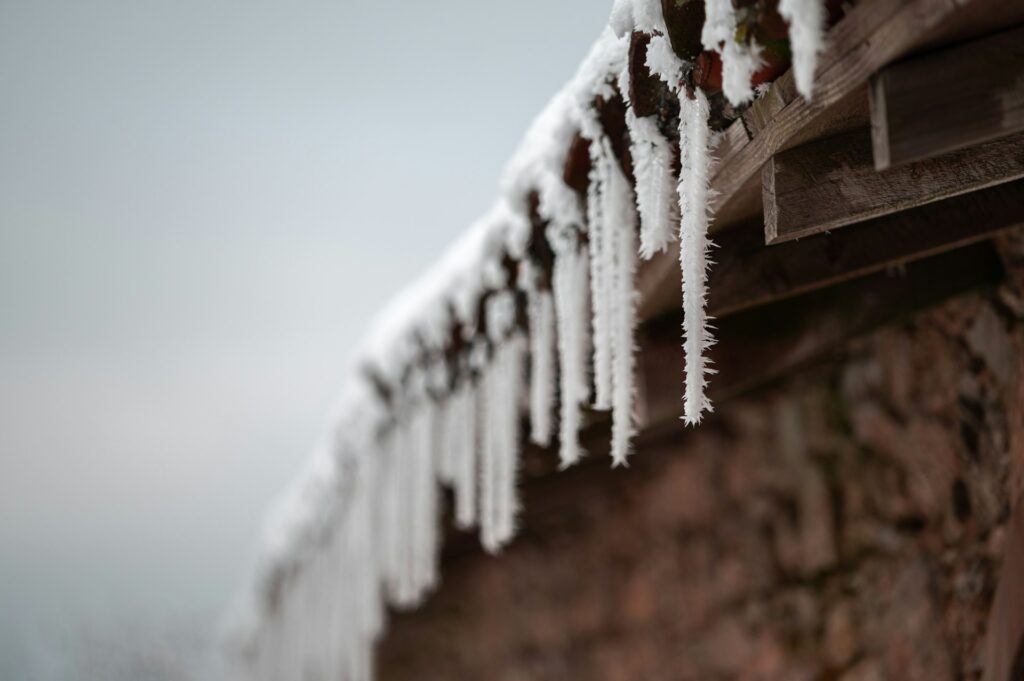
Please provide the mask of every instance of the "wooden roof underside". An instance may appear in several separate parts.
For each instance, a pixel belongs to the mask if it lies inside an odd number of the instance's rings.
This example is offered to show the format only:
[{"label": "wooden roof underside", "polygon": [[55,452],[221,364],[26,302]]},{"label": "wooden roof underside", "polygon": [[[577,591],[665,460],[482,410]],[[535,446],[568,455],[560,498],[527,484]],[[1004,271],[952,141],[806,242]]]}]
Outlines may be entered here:
[{"label": "wooden roof underside", "polygon": [[[819,60],[813,101],[797,95],[791,71],[776,79],[771,88],[722,133],[711,188],[719,194],[711,231],[717,246],[709,283],[709,309],[716,322],[718,343],[711,354],[719,373],[711,379],[710,392],[717,405],[822,358],[852,338],[969,289],[999,281],[1003,268],[989,240],[999,232],[1024,226],[1024,93],[1024,56],[1018,46],[1007,69],[1018,69],[1016,82],[984,77],[966,101],[957,101],[957,85],[949,76],[950,64],[992,64],[985,47],[1002,33],[1024,24],[1024,3],[999,0],[861,0],[831,29]],[[639,274],[638,388],[639,448],[645,440],[682,430],[680,415],[683,380],[678,242],[642,265]],[[607,474],[608,415],[591,411],[583,441],[592,455],[579,466],[554,476],[557,458],[550,452],[527,446],[522,467],[526,518],[551,511],[542,498],[557,493],[556,487]],[[892,143],[901,130],[880,129],[885,105],[903,107],[923,121],[931,120],[936,98],[967,109],[967,118],[984,123],[980,132],[944,131],[956,143],[929,142],[922,158],[921,145]],[[445,560],[477,552],[475,541],[451,528],[445,544]],[[992,118],[985,88],[999,95],[1000,87],[1015,93]],[[936,83],[912,92],[924,73],[937,73]],[[901,264],[901,276],[890,276],[886,270]]]}]

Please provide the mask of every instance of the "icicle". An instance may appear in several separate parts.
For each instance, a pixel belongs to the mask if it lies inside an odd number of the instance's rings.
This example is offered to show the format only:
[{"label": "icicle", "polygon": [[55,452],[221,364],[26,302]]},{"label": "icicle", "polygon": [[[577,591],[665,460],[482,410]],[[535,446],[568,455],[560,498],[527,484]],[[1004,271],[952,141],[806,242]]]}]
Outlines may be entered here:
[{"label": "icicle", "polygon": [[522,334],[516,332],[499,351],[499,374],[498,398],[501,403],[501,425],[497,446],[496,509],[495,546],[489,550],[496,550],[511,541],[515,533],[519,507],[517,486],[519,457],[519,401],[523,386],[524,357],[526,341]]},{"label": "icicle", "polygon": [[497,371],[494,365],[489,365],[484,371],[481,381],[481,417],[477,426],[481,433],[479,454],[480,496],[479,521],[481,542],[485,549],[490,550],[496,543],[496,495],[497,459],[496,444],[499,415],[499,408],[496,392]]},{"label": "icicle", "polygon": [[[634,109],[631,105],[626,112],[626,122],[631,143],[630,150],[636,182],[637,204],[640,217],[640,256],[648,260],[656,253],[664,250],[675,237],[673,226],[678,218],[675,214],[678,203],[675,197],[676,183],[673,176],[671,145],[659,129],[655,116],[636,117]],[[619,88],[621,92],[630,92],[630,74],[628,65],[623,68],[619,78]],[[656,11],[656,19],[661,20],[660,4],[655,8],[646,8],[650,13]],[[664,36],[654,36],[664,40]],[[648,22],[655,20],[649,17]]]},{"label": "icicle", "polygon": [[654,117],[637,118],[630,108],[626,115],[631,141],[631,154],[633,159],[637,190],[637,201],[640,217],[640,256],[648,260],[656,253],[664,250],[675,237],[673,226],[678,218],[673,207],[678,205],[675,195],[676,185],[672,170],[672,151],[669,143],[661,133]]},{"label": "icicle", "polygon": [[610,327],[612,312],[609,291],[609,261],[613,252],[607,244],[607,218],[603,215],[604,191],[607,182],[608,166],[615,159],[609,159],[599,136],[590,145],[592,165],[587,195],[587,219],[588,223],[591,303],[593,330],[593,362],[595,393],[593,406],[598,409],[609,409],[611,405],[611,344]]},{"label": "icicle", "polygon": [[580,247],[575,230],[571,228],[559,229],[553,226],[549,230],[549,240],[556,251],[553,279],[554,301],[558,331],[558,343],[560,374],[560,465],[565,468],[577,462],[581,455],[578,433],[581,425],[581,404],[586,401],[589,387],[586,362],[589,279],[589,269],[585,250]]},{"label": "icicle", "polygon": [[375,545],[379,535],[376,531],[375,502],[373,496],[378,487],[379,463],[376,457],[364,456],[359,466],[357,483],[354,487],[349,517],[345,520],[348,532],[347,556],[354,573],[351,586],[357,600],[355,612],[357,628],[361,639],[370,640],[376,637],[383,625],[383,612],[381,606],[380,581]]},{"label": "icicle", "polygon": [[514,325],[514,298],[510,292],[504,291],[489,298],[487,308],[487,322],[488,334],[496,346],[491,362],[485,371],[482,385],[484,418],[482,425],[483,440],[481,450],[481,506],[480,513],[481,543],[487,552],[496,553],[513,537],[518,506],[516,487],[516,472],[519,454],[519,400],[521,395],[525,341],[519,332],[504,340]]},{"label": "icicle", "polygon": [[552,428],[552,412],[555,394],[555,335],[554,302],[550,291],[540,289],[537,270],[528,260],[520,264],[520,287],[526,291],[530,349],[530,403],[531,441],[543,447],[550,445]]},{"label": "icicle", "polygon": [[408,503],[406,472],[408,468],[405,458],[401,456],[400,448],[405,439],[402,424],[396,424],[383,435],[379,444],[382,461],[383,472],[380,493],[381,536],[380,559],[382,573],[386,594],[390,602],[396,605],[402,605],[406,599],[404,591],[404,547],[407,540],[406,521],[410,514],[406,507]]},{"label": "icicle", "polygon": [[762,66],[761,49],[752,39],[748,46],[737,42],[735,38],[737,20],[732,0],[708,0],[705,4],[706,17],[701,38],[704,49],[720,51],[722,59],[723,92],[733,105],[738,105],[748,102],[753,97],[752,76]]},{"label": "icicle", "polygon": [[710,244],[707,237],[709,209],[708,205],[709,191],[708,186],[710,155],[709,151],[708,104],[703,92],[697,88],[693,100],[682,89],[679,94],[682,167],[679,188],[681,220],[680,233],[680,259],[683,297],[685,372],[684,420],[688,426],[699,423],[705,410],[711,412],[712,406],[705,392],[708,374],[714,373],[704,352],[714,343],[706,311],[706,285]]},{"label": "icicle", "polygon": [[437,477],[443,483],[450,486],[453,482],[455,465],[453,444],[458,425],[453,421],[456,417],[454,404],[449,391],[449,372],[446,362],[439,358],[431,362],[428,379],[432,395],[444,395],[436,402],[436,410],[437,420],[433,444],[435,455]]},{"label": "icicle", "polygon": [[455,514],[455,523],[461,528],[466,529],[472,527],[476,520],[476,464],[477,444],[476,440],[477,406],[477,387],[467,377],[451,399],[455,406],[453,424],[456,431],[453,435],[454,466]]},{"label": "icicle", "polygon": [[413,415],[413,434],[411,467],[413,479],[412,504],[415,510],[413,519],[414,535],[413,566],[414,601],[419,602],[425,593],[437,584],[438,532],[439,520],[433,444],[436,419],[436,406],[429,398],[425,398]]},{"label": "icicle", "polygon": [[395,501],[399,515],[396,523],[400,536],[397,541],[397,586],[393,603],[400,608],[411,608],[417,604],[420,590],[417,559],[420,553],[419,514],[422,495],[419,488],[422,484],[418,474],[422,468],[419,464],[423,458],[422,447],[417,445],[418,437],[414,414],[406,414],[399,423],[396,447],[397,497]]},{"label": "icicle", "polygon": [[[614,465],[625,465],[634,431],[633,415],[634,377],[635,277],[637,248],[635,231],[636,213],[633,192],[617,161],[608,165],[604,213],[609,227],[607,244],[610,255],[608,266],[610,273],[609,291],[613,300],[611,329],[612,353],[611,381],[612,385],[612,433],[611,454]],[[606,147],[606,155],[611,156],[611,149]]]},{"label": "icicle", "polygon": [[780,0],[779,11],[782,17],[788,22],[795,84],[799,93],[806,99],[811,99],[818,56],[824,46],[825,8],[822,0]]}]

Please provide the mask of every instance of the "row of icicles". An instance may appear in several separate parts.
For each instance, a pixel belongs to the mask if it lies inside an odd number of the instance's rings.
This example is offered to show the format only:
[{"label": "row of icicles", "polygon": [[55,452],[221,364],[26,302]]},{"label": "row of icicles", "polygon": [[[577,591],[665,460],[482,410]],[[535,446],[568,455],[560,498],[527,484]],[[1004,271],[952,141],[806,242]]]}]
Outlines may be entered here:
[{"label": "row of icicles", "polygon": [[[711,369],[705,352],[713,342],[705,307],[708,260],[709,188],[712,136],[708,126],[709,104],[703,92],[680,87],[683,64],[670,50],[658,1],[628,0],[615,8],[627,12],[627,26],[653,34],[646,65],[679,97],[681,172],[677,181],[672,168],[673,151],[653,117],[641,118],[626,110],[636,187],[632,187],[592,111],[580,121],[580,132],[590,143],[591,168],[582,224],[572,224],[549,217],[546,236],[555,254],[549,288],[542,284],[537,267],[525,257],[510,287],[487,298],[480,324],[487,338],[477,338],[455,366],[416,367],[391,400],[392,423],[366,448],[348,453],[354,462],[347,494],[317,545],[293,572],[270,613],[262,618],[247,649],[244,678],[370,681],[373,677],[373,646],[383,629],[386,603],[402,608],[414,607],[439,582],[441,483],[453,490],[453,519],[460,529],[478,528],[482,547],[496,553],[514,537],[519,504],[516,487],[522,415],[528,413],[530,441],[547,448],[557,439],[560,466],[570,467],[584,455],[579,440],[585,406],[612,412],[611,458],[614,465],[626,465],[634,432],[634,329],[636,324],[635,275],[639,257],[649,258],[678,237],[683,291],[685,373],[683,420],[694,425],[712,408],[705,389]],[[706,47],[722,50],[728,97],[746,101],[757,48],[736,47],[722,28],[734,21],[730,0],[707,0]],[[815,0],[783,0],[781,9],[790,22],[798,88],[807,96],[813,76],[813,59],[821,48],[821,7]],[[525,296],[528,334],[516,326],[516,301],[511,286]],[[626,68],[618,76],[620,92],[629,92]],[[435,383],[445,384],[448,395],[438,400]],[[452,390],[444,377],[458,375]]]}]

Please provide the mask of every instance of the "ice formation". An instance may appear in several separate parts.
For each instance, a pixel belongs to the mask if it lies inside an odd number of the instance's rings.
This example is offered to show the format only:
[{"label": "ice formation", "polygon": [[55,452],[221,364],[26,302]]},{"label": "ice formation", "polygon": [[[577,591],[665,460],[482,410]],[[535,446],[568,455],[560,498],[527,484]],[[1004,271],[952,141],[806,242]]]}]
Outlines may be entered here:
[{"label": "ice formation", "polygon": [[824,47],[825,19],[825,8],[822,0],[780,0],[779,13],[788,21],[792,56],[794,79],[799,93],[808,100],[813,94],[813,85],[818,56]]},{"label": "ice formation", "polygon": [[[560,468],[576,464],[584,454],[580,440],[587,408],[611,413],[611,464],[625,465],[634,434],[636,282],[638,264],[678,240],[683,299],[683,419],[695,425],[712,408],[705,389],[712,370],[706,352],[713,341],[706,309],[712,135],[707,94],[686,82],[689,65],[674,54],[659,0],[616,0],[609,25],[569,83],[538,116],[505,171],[500,198],[427,275],[400,295],[370,329],[310,464],[275,509],[247,599],[239,605],[233,639],[243,679],[326,678],[369,681],[373,678],[373,646],[385,627],[387,607],[414,608],[440,583],[441,484],[453,489],[453,520],[460,528],[477,528],[484,549],[497,553],[514,538],[517,524],[519,462],[524,439],[544,447],[557,445]],[[734,40],[736,18],[730,0],[708,0],[702,43],[723,56],[723,91],[734,104],[751,99],[751,76],[759,64],[758,47]],[[634,30],[649,35],[645,66],[679,101],[679,177],[675,177],[675,150],[656,116],[638,117],[628,101],[630,88],[627,49]],[[781,0],[780,11],[790,24],[797,87],[809,95],[823,34],[824,10],[817,0]],[[594,103],[626,98],[626,139],[614,139]],[[580,147],[589,171],[585,190],[567,178],[567,157]],[[536,257],[537,238],[544,239],[547,257]]]},{"label": "ice formation", "polygon": [[705,0],[706,17],[701,36],[703,46],[708,50],[720,50],[722,62],[723,91],[729,101],[735,105],[746,103],[753,97],[752,77],[761,65],[760,47],[753,40],[747,45],[738,42],[735,38],[737,23],[736,14],[731,0]]}]

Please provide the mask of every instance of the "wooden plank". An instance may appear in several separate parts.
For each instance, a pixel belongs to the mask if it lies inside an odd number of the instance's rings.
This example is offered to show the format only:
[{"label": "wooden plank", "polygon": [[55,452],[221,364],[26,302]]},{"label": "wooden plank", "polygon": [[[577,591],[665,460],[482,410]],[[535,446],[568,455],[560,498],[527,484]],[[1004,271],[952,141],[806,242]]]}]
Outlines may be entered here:
[{"label": "wooden plank", "polygon": [[717,236],[716,262],[710,270],[708,306],[711,316],[720,318],[744,310],[828,286],[902,263],[920,259],[991,237],[1000,232],[1024,226],[1024,179],[1004,184],[860,223],[829,234],[821,234],[765,249],[760,223],[733,230]]},{"label": "wooden plank", "polygon": [[1019,133],[929,159],[879,172],[875,170],[872,159],[870,131],[865,129],[813,142],[775,155],[763,168],[762,181],[766,242],[772,244],[823,232],[1024,177],[1024,133]]},{"label": "wooden plank", "polygon": [[887,67],[871,78],[869,92],[872,135],[875,169],[880,170],[935,156],[1024,130],[1024,25],[986,37],[909,59]]},{"label": "wooden plank", "polygon": [[1024,677],[1024,504],[1019,501],[1008,525],[1002,566],[987,626],[984,654],[984,681],[1021,681]]},{"label": "wooden plank", "polygon": [[[979,285],[997,282],[1002,273],[1001,263],[990,242],[984,242],[908,264],[898,272],[880,272],[771,305],[760,307],[718,321],[717,342],[710,354],[718,373],[709,384],[709,393],[717,404],[780,378],[824,356],[852,338]],[[668,315],[642,329],[638,373],[640,411],[648,416],[642,427],[645,433],[666,427],[678,427],[683,386],[683,355],[680,351],[680,317]]]}]

